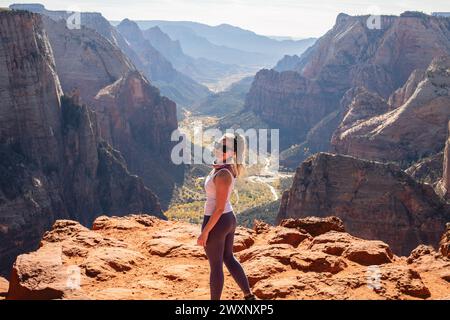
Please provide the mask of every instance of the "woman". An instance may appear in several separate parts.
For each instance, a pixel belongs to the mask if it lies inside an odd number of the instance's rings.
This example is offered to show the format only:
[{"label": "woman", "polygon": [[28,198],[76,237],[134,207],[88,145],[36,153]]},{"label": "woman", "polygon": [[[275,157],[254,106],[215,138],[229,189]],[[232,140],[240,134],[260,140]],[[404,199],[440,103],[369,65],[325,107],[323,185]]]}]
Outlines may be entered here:
[{"label": "woman", "polygon": [[223,267],[224,263],[243,293],[246,300],[256,300],[250,288],[248,279],[241,265],[236,259],[233,254],[233,245],[234,237],[237,221],[230,200],[230,196],[234,186],[235,179],[243,173],[244,162],[245,139],[242,135],[226,133],[214,146],[214,150],[215,160],[213,165],[214,169],[210,173],[205,180],[205,188],[207,199],[205,203],[204,219],[202,224],[201,233],[197,242],[200,245],[204,246],[210,265],[210,290],[211,300],[219,300],[223,289],[224,280]]}]

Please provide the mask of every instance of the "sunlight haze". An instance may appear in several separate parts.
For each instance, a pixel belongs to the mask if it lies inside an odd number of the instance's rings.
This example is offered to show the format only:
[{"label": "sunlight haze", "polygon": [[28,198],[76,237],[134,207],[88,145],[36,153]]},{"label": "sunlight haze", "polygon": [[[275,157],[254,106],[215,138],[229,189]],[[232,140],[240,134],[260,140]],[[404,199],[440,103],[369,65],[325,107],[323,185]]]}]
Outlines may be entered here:
[{"label": "sunlight haze", "polygon": [[[336,17],[341,11],[350,14],[366,14],[379,12],[383,14],[393,14],[397,15],[407,10],[421,11],[428,13],[436,11],[450,11],[449,1],[440,0],[434,1],[349,1],[307,1],[285,0],[270,1],[266,0],[154,0],[151,1],[139,0],[120,1],[116,0],[105,0],[94,1],[49,0],[38,2],[44,4],[48,10],[67,10],[94,11],[101,12],[108,20],[120,20],[127,18],[134,20],[156,20],[193,21],[213,25],[225,23],[247,29],[263,35],[278,36],[287,36],[295,38],[318,37],[322,35],[333,26]],[[0,1],[0,6],[7,6],[16,2],[6,1]]]}]

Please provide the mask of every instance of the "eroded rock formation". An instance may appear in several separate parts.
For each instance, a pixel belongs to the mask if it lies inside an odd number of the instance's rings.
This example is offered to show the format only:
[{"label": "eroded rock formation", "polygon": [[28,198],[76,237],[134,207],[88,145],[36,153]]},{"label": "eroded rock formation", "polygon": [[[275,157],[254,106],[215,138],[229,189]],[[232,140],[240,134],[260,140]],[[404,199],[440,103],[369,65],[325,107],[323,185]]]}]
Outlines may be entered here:
[{"label": "eroded rock formation", "polygon": [[80,105],[77,93],[71,97],[63,96],[51,47],[40,16],[24,11],[0,12],[0,88],[0,125],[0,242],[1,270],[10,265],[17,255],[27,250],[35,249],[44,231],[48,230],[57,218],[72,218],[89,225],[100,213],[121,215],[131,211],[143,211],[163,217],[157,197],[135,176],[130,175],[122,156],[100,138],[94,113],[85,105]]},{"label": "eroded rock formation", "polygon": [[[389,16],[381,16],[381,29],[368,29],[367,24],[368,16],[350,16],[342,13],[338,16],[334,27],[320,39],[299,58],[282,64],[290,65],[291,70],[286,70],[286,66],[278,68],[284,72],[262,70],[256,76],[246,100],[245,111],[252,110],[264,121],[268,122],[272,128],[280,128],[281,147],[286,148],[293,144],[299,144],[303,148],[315,148],[318,140],[321,148],[312,152],[325,151],[331,139],[332,131],[339,126],[339,121],[330,121],[338,116],[340,106],[339,101],[348,90],[357,87],[362,87],[386,100],[395,91],[407,82],[404,89],[396,92],[392,99],[390,109],[405,103],[421,77],[420,70],[427,68],[433,58],[450,54],[450,33],[447,20],[422,14],[406,13],[399,17]],[[355,155],[364,147],[362,142],[358,144],[355,138],[338,152],[343,152],[355,148],[355,152],[346,152]],[[380,123],[380,127],[371,125],[372,136],[382,129]],[[308,135],[314,134],[309,131],[320,133],[309,143]],[[295,160],[304,160],[311,153],[305,152]],[[367,150],[367,156],[375,157],[377,151]],[[425,112],[421,116],[439,117],[438,114],[429,114]],[[403,155],[394,150],[391,157],[399,157]],[[419,141],[417,148],[428,149]],[[404,145],[394,146],[403,152]],[[432,124],[430,132],[436,128],[437,124]],[[382,145],[391,151],[392,146]],[[441,118],[446,114],[440,114]]]},{"label": "eroded rock formation", "polygon": [[319,153],[309,158],[297,169],[292,186],[283,196],[277,220],[310,216],[336,216],[342,219],[348,231],[356,236],[368,239],[379,239],[388,243],[395,253],[406,255],[419,244],[430,244],[437,247],[446,222],[450,219],[450,213],[448,208],[435,193],[430,185],[418,183],[407,174],[395,166],[362,160],[347,156]]},{"label": "eroded rock formation", "polygon": [[138,71],[131,71],[112,84],[99,91],[94,100],[93,108],[96,112],[100,130],[100,134],[104,139],[121,152],[125,159],[131,172],[136,173],[143,179],[144,183],[158,194],[162,202],[166,203],[170,201],[177,175],[182,177],[182,166],[177,166],[172,163],[170,156],[172,148],[175,142],[170,141],[172,132],[178,128],[175,103],[160,94],[158,89],[151,85],[147,79]]},{"label": "eroded rock formation", "polygon": [[[209,265],[203,248],[196,245],[201,226],[179,221],[165,221],[147,215],[132,215],[120,218],[98,217],[90,230],[73,221],[59,220],[44,236],[39,250],[19,257],[14,265],[7,298],[12,299],[209,299]],[[237,228],[234,250],[236,256],[243,265],[254,293],[261,299],[447,299],[450,293],[446,270],[450,267],[450,259],[431,249],[420,245],[408,259],[394,255],[387,244],[380,241],[363,240],[346,233],[340,220],[334,216],[324,220],[312,217],[302,221],[291,220],[283,226],[272,226],[256,221],[254,230],[241,227]],[[229,273],[225,271],[225,284],[222,299],[242,299],[242,294]],[[308,233],[303,227],[311,227],[315,235]]]},{"label": "eroded rock formation", "polygon": [[[450,56],[445,56],[434,59],[423,76],[423,80],[418,83],[414,92],[403,105],[385,113],[381,112],[377,115],[361,121],[354,121],[349,124],[342,124],[333,136],[332,144],[336,152],[372,160],[407,162],[415,161],[423,157],[440,152],[443,148],[448,134],[447,124],[450,117],[450,97],[449,93],[450,83]],[[367,104],[374,106],[376,103],[368,101],[356,102],[358,109]],[[408,92],[408,82],[402,90]]]}]

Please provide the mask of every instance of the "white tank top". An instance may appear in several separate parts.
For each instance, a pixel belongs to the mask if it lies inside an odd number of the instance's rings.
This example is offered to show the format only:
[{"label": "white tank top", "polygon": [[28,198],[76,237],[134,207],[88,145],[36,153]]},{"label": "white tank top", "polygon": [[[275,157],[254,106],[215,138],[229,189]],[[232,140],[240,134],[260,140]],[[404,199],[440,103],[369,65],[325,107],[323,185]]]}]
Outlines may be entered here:
[{"label": "white tank top", "polygon": [[230,200],[230,197],[234,187],[235,178],[231,171],[226,168],[222,168],[217,171],[213,174],[210,173],[206,178],[204,186],[207,198],[204,207],[204,215],[210,216],[214,213],[216,206],[216,187],[213,180],[216,174],[222,170],[227,170],[230,174],[232,178],[232,181],[228,191],[228,193],[223,213],[225,213],[233,210]]}]

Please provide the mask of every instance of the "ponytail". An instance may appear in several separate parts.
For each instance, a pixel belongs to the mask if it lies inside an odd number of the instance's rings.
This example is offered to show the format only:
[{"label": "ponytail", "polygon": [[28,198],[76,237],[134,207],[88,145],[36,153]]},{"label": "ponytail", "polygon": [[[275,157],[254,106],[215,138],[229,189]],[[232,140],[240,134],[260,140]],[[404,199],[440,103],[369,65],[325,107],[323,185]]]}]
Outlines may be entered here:
[{"label": "ponytail", "polygon": [[238,178],[239,177],[243,175],[245,171],[245,158],[246,142],[245,137],[235,132],[234,137],[234,149],[236,153],[235,165],[237,174]]}]

